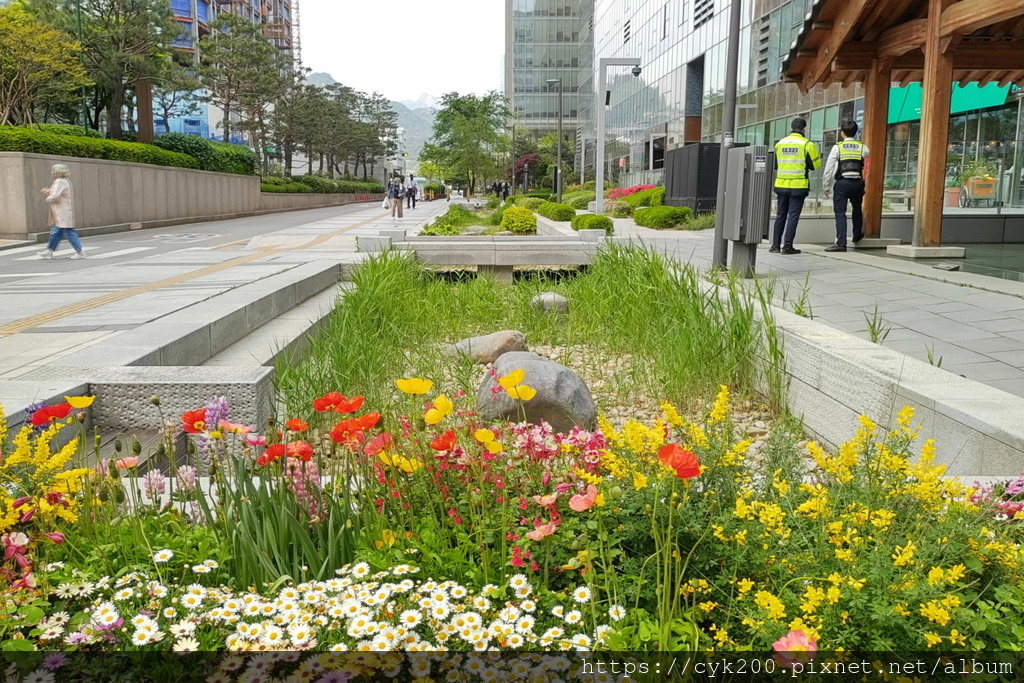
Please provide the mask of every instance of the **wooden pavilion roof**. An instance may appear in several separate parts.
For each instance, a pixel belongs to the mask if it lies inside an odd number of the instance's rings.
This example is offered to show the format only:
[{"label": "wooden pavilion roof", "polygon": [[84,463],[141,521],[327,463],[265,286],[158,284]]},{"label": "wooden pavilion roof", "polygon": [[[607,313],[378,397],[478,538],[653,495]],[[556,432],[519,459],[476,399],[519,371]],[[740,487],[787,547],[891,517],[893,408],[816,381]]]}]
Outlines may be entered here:
[{"label": "wooden pavilion roof", "polygon": [[[892,64],[892,80],[903,84],[923,80],[924,54],[929,0],[815,0],[783,65],[784,80],[798,84],[804,92],[818,84],[849,83],[865,81],[874,59]],[[940,27],[944,50],[954,50],[954,81],[1005,84],[1024,81],[1024,0],[946,0]]]}]

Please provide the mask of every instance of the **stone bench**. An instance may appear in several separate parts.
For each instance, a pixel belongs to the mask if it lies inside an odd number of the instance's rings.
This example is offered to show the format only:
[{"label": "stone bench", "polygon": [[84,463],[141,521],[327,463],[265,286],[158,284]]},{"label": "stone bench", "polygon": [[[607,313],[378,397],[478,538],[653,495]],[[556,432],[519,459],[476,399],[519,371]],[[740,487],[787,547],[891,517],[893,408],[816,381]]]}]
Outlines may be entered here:
[{"label": "stone bench", "polygon": [[414,252],[416,259],[425,264],[437,266],[477,266],[480,273],[488,273],[502,281],[511,282],[514,266],[575,266],[588,265],[605,239],[603,230],[583,230],[573,235],[503,236],[463,236],[441,237],[408,236],[402,231],[381,230],[379,237],[358,239],[359,252],[374,252],[394,249]]}]

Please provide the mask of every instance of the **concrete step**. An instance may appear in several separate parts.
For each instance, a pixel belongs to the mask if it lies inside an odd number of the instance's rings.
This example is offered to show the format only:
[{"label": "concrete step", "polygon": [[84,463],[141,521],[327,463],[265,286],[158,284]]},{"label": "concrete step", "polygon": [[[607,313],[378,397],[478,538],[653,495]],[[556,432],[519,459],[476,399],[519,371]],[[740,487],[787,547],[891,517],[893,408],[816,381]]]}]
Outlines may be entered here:
[{"label": "concrete step", "polygon": [[337,286],[324,291],[255,330],[206,361],[205,366],[273,366],[280,358],[294,363],[307,351],[310,335],[314,335],[334,310],[338,298],[353,286],[351,282],[342,282]]}]

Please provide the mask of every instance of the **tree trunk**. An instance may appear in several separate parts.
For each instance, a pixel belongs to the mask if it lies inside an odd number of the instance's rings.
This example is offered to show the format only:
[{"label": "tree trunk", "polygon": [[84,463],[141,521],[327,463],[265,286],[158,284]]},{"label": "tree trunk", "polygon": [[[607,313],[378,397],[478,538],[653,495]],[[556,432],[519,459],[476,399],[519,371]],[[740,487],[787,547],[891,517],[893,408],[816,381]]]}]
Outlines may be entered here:
[{"label": "tree trunk", "polygon": [[108,123],[107,137],[116,140],[123,140],[123,109],[125,102],[125,88],[121,85],[115,85],[109,99],[107,115]]},{"label": "tree trunk", "polygon": [[230,142],[230,115],[231,109],[230,102],[225,102],[223,107],[224,117],[223,122],[224,138],[223,142]]},{"label": "tree trunk", "polygon": [[285,139],[283,148],[284,158],[284,163],[286,175],[290,177],[291,176],[292,162],[292,145],[291,140]]},{"label": "tree trunk", "polygon": [[324,154],[320,153],[319,158],[319,162],[318,173],[322,173],[324,169]]}]

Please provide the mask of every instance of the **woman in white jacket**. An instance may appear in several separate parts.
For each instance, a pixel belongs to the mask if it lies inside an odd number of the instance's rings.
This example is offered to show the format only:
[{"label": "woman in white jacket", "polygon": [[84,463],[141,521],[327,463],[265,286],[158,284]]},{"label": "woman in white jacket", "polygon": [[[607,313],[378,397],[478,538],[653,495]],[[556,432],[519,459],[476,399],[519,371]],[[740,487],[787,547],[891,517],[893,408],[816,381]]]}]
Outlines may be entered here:
[{"label": "woman in white jacket", "polygon": [[65,164],[54,164],[51,169],[54,179],[50,188],[45,188],[41,191],[50,207],[53,224],[48,244],[46,249],[38,253],[39,257],[52,259],[61,240],[66,238],[76,253],[70,258],[80,259],[85,257],[79,237],[75,228],[73,191],[71,183],[68,179],[69,169]]}]

